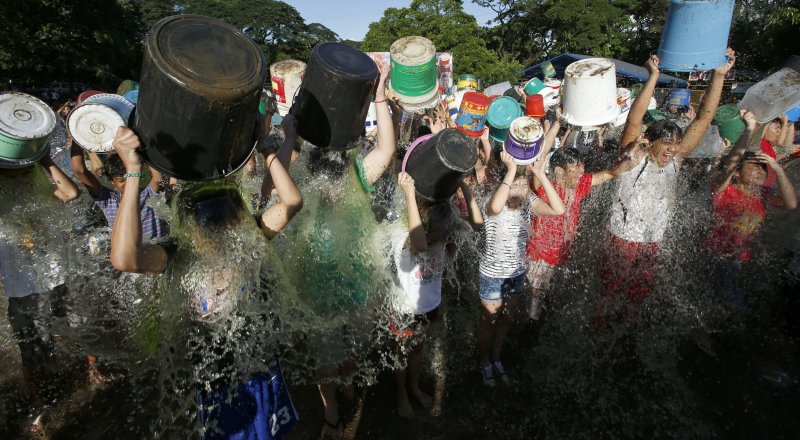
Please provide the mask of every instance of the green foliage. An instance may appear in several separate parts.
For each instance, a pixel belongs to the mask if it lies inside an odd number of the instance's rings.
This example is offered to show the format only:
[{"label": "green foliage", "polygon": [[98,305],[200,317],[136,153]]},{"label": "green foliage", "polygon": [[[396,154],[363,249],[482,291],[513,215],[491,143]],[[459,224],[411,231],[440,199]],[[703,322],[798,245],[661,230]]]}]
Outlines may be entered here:
[{"label": "green foliage", "polygon": [[486,47],[487,32],[479,27],[474,17],[464,12],[462,2],[458,0],[414,0],[408,8],[388,8],[380,20],[370,25],[369,30],[361,46],[363,51],[388,51],[393,42],[402,37],[416,35],[423,36],[431,40],[439,51],[451,52],[454,58],[456,73],[475,73],[489,84],[500,81],[513,79],[515,74],[521,69],[522,65],[507,58],[502,58]]}]

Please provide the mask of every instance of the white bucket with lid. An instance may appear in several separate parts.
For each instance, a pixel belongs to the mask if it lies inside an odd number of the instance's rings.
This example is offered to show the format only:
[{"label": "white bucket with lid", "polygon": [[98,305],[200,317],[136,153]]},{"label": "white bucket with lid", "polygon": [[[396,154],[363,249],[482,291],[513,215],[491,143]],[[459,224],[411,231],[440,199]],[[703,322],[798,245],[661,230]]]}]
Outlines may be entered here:
[{"label": "white bucket with lid", "polygon": [[14,92],[0,93],[0,168],[22,168],[32,165],[49,152],[48,142],[55,129],[56,123],[56,116],[49,106],[37,98],[23,93]]},{"label": "white bucket with lid", "polygon": [[115,94],[98,94],[87,99],[70,113],[67,125],[69,131],[75,142],[87,151],[98,153],[107,153],[113,150],[112,144],[119,127],[126,127],[130,116],[134,108],[133,104],[123,97]]},{"label": "white bucket with lid", "polygon": [[519,165],[527,165],[534,162],[538,157],[542,151],[544,135],[544,128],[536,119],[528,116],[522,116],[515,119],[510,126],[508,135],[504,141],[503,146],[506,152],[513,157],[515,162]]},{"label": "white bucket with lid", "polygon": [[620,114],[617,102],[616,72],[614,62],[604,58],[588,58],[571,63],[565,71],[564,79],[561,88],[563,114],[568,123],[577,126],[597,126],[613,121]]},{"label": "white bucket with lid", "polygon": [[274,63],[270,66],[270,72],[272,88],[274,92],[277,105],[278,112],[283,118],[288,112],[292,105],[297,91],[301,85],[304,73],[306,69],[306,63],[296,60],[287,60]]}]

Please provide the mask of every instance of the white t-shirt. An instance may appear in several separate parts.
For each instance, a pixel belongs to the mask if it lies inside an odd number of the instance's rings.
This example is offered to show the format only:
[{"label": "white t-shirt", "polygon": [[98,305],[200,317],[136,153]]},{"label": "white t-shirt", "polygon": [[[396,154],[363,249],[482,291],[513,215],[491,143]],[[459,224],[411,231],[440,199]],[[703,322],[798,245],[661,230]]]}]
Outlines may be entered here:
[{"label": "white t-shirt", "polygon": [[526,252],[526,245],[529,235],[528,229],[530,225],[530,204],[537,198],[533,196],[528,199],[529,204],[513,210],[506,207],[498,214],[494,216],[484,215],[484,236],[485,240],[480,262],[480,274],[492,278],[512,278],[525,272],[527,263]]},{"label": "white t-shirt", "polygon": [[645,243],[661,241],[674,208],[678,184],[677,180],[681,162],[675,158],[663,168],[654,163],[646,156],[641,162],[632,169],[619,176],[619,186],[612,204],[612,210],[608,226],[608,230],[617,237],[627,241]]},{"label": "white t-shirt", "polygon": [[409,237],[407,232],[393,237],[392,245],[397,277],[401,290],[395,297],[395,309],[405,313],[411,313],[419,315],[427,313],[437,308],[441,302],[442,278],[446,262],[446,254],[444,244],[429,246],[427,251],[414,253],[405,245]]}]

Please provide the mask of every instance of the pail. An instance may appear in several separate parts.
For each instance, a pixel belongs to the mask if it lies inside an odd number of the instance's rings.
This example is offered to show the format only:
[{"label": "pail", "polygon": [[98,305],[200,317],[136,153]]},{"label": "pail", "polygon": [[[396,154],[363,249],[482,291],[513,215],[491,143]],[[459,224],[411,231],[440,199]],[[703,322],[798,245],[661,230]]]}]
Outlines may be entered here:
[{"label": "pail", "polygon": [[632,92],[628,89],[624,88],[617,88],[617,104],[619,108],[619,114],[617,118],[613,121],[613,126],[618,127],[622,125],[626,122],[630,109],[633,100],[632,96]]},{"label": "pail", "polygon": [[456,127],[464,132],[468,135],[474,137],[480,137],[484,129],[486,116],[490,101],[488,97],[478,92],[466,92],[462,98],[460,108],[456,120]]},{"label": "pail", "polygon": [[455,121],[458,115],[459,110],[464,96],[468,91],[461,90],[456,92],[453,96],[452,102],[449,101],[448,104],[449,113],[452,120]]},{"label": "pail", "polygon": [[707,71],[726,63],[726,51],[734,7],[734,0],[671,0],[658,51],[659,67],[664,70],[678,72]]},{"label": "pail", "polygon": [[466,90],[470,90],[474,91],[478,90],[478,79],[476,75],[472,74],[461,74],[458,78],[458,91]]},{"label": "pail", "polygon": [[459,110],[459,106],[456,105],[456,96],[451,94],[445,95],[445,103],[448,110],[448,113],[451,119],[455,120],[458,114]]},{"label": "pail", "polygon": [[390,46],[390,72],[391,78],[390,87],[401,102],[411,104],[418,104],[430,101],[438,92],[437,82],[435,48],[432,42],[426,38],[418,36],[410,36],[398,39]]},{"label": "pail", "polygon": [[114,94],[98,94],[90,97],[70,112],[67,123],[67,127],[74,141],[85,150],[96,153],[107,153],[113,151],[112,143],[119,127],[127,127],[134,105],[124,97]]},{"label": "pail", "polygon": [[56,123],[56,116],[49,106],[37,98],[23,93],[15,92],[0,93],[0,168],[20,168],[32,165],[49,152],[48,142],[55,129]]},{"label": "pail", "polygon": [[145,40],[139,94],[133,125],[144,147],[142,153],[146,161],[156,169],[181,180],[203,181],[224,177],[236,172],[247,160],[255,147],[259,100],[267,75],[267,67],[262,52],[255,43],[238,29],[219,20],[197,15],[177,15],[162,19],[151,28]]},{"label": "pail", "polygon": [[534,162],[541,152],[544,135],[544,130],[542,126],[536,119],[527,116],[523,116],[514,120],[510,126],[509,133],[503,144],[505,151],[514,158],[517,165],[526,165]]},{"label": "pail", "polygon": [[364,126],[366,134],[370,134],[377,129],[377,117],[376,104],[372,101],[369,106],[365,122],[364,121]]},{"label": "pail", "polygon": [[278,112],[281,116],[285,116],[289,112],[296,93],[302,82],[306,66],[305,62],[294,60],[286,60],[273,63],[270,67],[271,83],[277,105]]},{"label": "pail", "polygon": [[666,107],[671,110],[674,109],[678,111],[683,112],[687,111],[690,105],[691,95],[691,89],[672,89],[666,103]]},{"label": "pail", "polygon": [[487,123],[490,129],[489,132],[490,137],[496,141],[503,142],[507,136],[510,125],[514,120],[522,115],[522,111],[518,102],[512,98],[507,96],[502,96],[490,102],[487,114]]},{"label": "pail", "polygon": [[800,105],[797,106],[787,111],[786,114],[789,121],[793,122],[797,122],[800,118]]},{"label": "pail", "polygon": [[544,100],[542,94],[536,94],[532,95],[526,95],[526,115],[535,118],[540,118],[544,117],[545,113],[544,106]]},{"label": "pail", "polygon": [[533,77],[524,85],[523,90],[526,95],[532,95],[537,93],[546,87],[544,84],[538,77]]},{"label": "pail", "polygon": [[120,84],[117,89],[116,94],[122,96],[131,91],[138,90],[139,88],[139,84],[133,80],[127,79],[123,81]]},{"label": "pail", "polygon": [[319,147],[337,149],[347,149],[351,143],[362,135],[371,97],[378,75],[378,71],[374,60],[364,53],[344,44],[331,42],[318,44],[312,51],[300,90],[290,112],[298,117],[298,134],[306,140]]},{"label": "pail", "polygon": [[646,113],[643,119],[644,122],[648,124],[661,120],[668,119],[668,117],[665,113],[660,110],[656,109],[649,109]]},{"label": "pail", "polygon": [[718,126],[719,134],[722,138],[728,139],[733,144],[736,142],[745,128],[745,122],[741,119],[739,107],[735,104],[726,104],[719,107],[714,117],[714,123]]},{"label": "pail", "polygon": [[138,88],[137,90],[133,90],[126,93],[122,96],[135,106],[137,104],[138,100],[138,92],[139,94]]},{"label": "pail", "polygon": [[449,199],[456,191],[459,179],[473,169],[478,157],[474,142],[466,134],[459,130],[451,128],[446,128],[435,135],[430,135],[419,138],[407,151],[402,164],[402,170],[408,173],[414,179],[417,196],[428,201],[439,201]]},{"label": "pail", "polygon": [[96,90],[87,90],[78,95],[77,99],[76,100],[76,106],[80,105],[87,99],[92,96],[104,93],[104,92]]},{"label": "pail", "polygon": [[559,80],[555,78],[546,78],[543,82],[545,86],[554,90],[557,92],[560,92],[560,90],[562,82]]},{"label": "pail", "polygon": [[615,119],[620,114],[617,102],[616,72],[614,63],[607,59],[601,58],[588,58],[571,63],[566,69],[561,91],[564,116],[568,123],[577,126],[595,126],[607,123]]},{"label": "pail", "polygon": [[556,71],[553,65],[550,61],[546,61],[542,63],[541,67],[542,73],[544,78],[550,78],[555,77],[556,73]]},{"label": "pail", "polygon": [[740,108],[747,109],[752,112],[759,123],[766,123],[785,112],[800,104],[800,72],[786,66],[749,88],[740,103]]}]

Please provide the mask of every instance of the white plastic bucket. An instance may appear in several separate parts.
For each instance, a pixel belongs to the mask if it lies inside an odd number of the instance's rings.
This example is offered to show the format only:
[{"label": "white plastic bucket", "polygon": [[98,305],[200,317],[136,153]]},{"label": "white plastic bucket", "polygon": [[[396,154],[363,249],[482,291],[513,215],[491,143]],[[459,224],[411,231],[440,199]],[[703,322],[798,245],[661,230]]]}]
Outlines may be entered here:
[{"label": "white plastic bucket", "polygon": [[609,60],[602,58],[588,58],[571,63],[566,69],[561,91],[563,114],[568,123],[577,126],[595,126],[607,123],[615,119],[620,114],[617,102],[615,64]]},{"label": "white plastic bucket", "polygon": [[98,153],[107,153],[113,150],[112,143],[119,127],[126,127],[131,113],[135,106],[123,97],[115,94],[98,94],[90,97],[72,111],[69,116],[67,126],[74,141],[87,151]]},{"label": "white plastic bucket", "polygon": [[368,111],[365,122],[365,131],[367,135],[368,135],[375,131],[377,127],[377,117],[376,104],[371,101]]},{"label": "white plastic bucket", "polygon": [[760,123],[766,123],[791,109],[800,103],[800,73],[786,66],[749,88],[739,105],[740,108],[750,110],[754,115],[756,120]]},{"label": "white plastic bucket", "polygon": [[301,84],[306,67],[306,63],[295,60],[286,60],[273,63],[270,67],[271,83],[277,105],[278,112],[282,117],[287,115],[293,103],[295,95]]},{"label": "white plastic bucket", "polygon": [[631,96],[631,90],[624,88],[617,88],[617,101],[619,108],[619,116],[612,122],[613,126],[618,127],[622,125],[626,122],[632,103],[633,99]]}]

